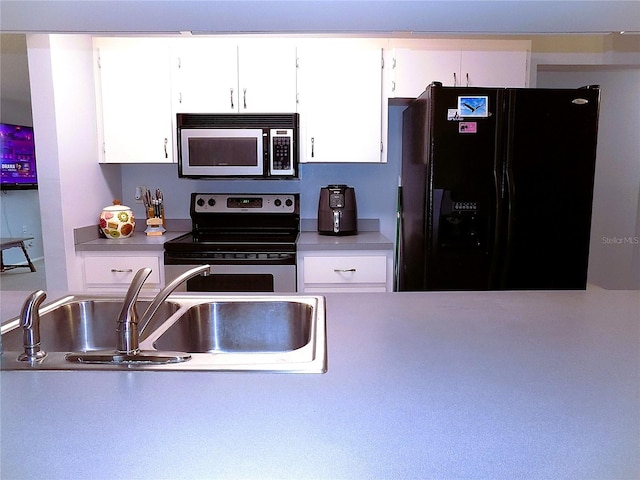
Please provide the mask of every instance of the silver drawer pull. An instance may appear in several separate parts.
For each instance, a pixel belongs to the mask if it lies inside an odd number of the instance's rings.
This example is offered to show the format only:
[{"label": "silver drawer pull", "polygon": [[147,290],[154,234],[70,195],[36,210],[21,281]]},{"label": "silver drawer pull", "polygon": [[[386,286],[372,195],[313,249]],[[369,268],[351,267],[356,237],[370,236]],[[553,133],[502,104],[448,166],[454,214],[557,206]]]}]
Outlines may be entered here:
[{"label": "silver drawer pull", "polygon": [[334,269],[334,272],[337,273],[352,272],[356,272],[356,270],[355,268],[352,268],[348,269]]},{"label": "silver drawer pull", "polygon": [[111,269],[111,272],[114,273],[131,273],[134,271],[131,269]]}]

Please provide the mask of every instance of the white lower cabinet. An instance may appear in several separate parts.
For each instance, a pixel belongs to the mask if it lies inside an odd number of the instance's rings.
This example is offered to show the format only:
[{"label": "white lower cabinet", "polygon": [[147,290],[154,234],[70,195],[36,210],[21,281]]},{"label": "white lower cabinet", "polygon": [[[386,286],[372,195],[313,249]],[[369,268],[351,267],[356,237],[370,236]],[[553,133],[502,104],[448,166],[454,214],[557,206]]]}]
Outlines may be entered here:
[{"label": "white lower cabinet", "polygon": [[392,257],[391,252],[381,251],[312,251],[298,253],[298,291],[309,293],[350,292],[392,292]]},{"label": "white lower cabinet", "polygon": [[162,254],[148,254],[142,255],[138,252],[124,253],[118,252],[117,256],[109,252],[92,252],[83,256],[83,270],[84,290],[90,292],[100,291],[106,293],[122,293],[127,291],[132,280],[139,269],[150,267],[152,271],[143,286],[143,292],[156,293],[164,286],[164,270]]}]

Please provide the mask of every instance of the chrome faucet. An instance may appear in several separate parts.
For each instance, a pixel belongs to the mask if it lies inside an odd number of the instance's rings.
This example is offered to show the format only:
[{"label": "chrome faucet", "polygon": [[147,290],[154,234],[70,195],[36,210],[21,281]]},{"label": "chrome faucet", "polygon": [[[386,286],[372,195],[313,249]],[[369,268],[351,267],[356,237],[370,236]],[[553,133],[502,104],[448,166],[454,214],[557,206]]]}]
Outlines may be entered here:
[{"label": "chrome faucet", "polygon": [[136,303],[142,286],[151,272],[151,268],[144,268],[139,270],[132,281],[126,294],[118,319],[117,334],[117,352],[126,355],[135,355],[139,353],[139,336],[145,329],[160,306],[175,289],[190,278],[200,274],[207,275],[210,270],[210,265],[202,265],[184,273],[165,286],[156,296],[139,319],[136,307]]},{"label": "chrome faucet", "polygon": [[39,290],[32,293],[25,301],[22,308],[21,315],[20,325],[23,329],[23,340],[24,352],[18,358],[19,361],[34,361],[42,359],[48,354],[40,348],[40,324],[39,307],[46,298],[46,292]]},{"label": "chrome faucet", "polygon": [[133,355],[139,353],[138,322],[138,315],[136,307],[136,303],[141,289],[144,283],[152,271],[150,268],[144,268],[137,271],[128,289],[120,312],[118,317],[116,330],[117,334],[117,345],[116,349],[118,353]]}]

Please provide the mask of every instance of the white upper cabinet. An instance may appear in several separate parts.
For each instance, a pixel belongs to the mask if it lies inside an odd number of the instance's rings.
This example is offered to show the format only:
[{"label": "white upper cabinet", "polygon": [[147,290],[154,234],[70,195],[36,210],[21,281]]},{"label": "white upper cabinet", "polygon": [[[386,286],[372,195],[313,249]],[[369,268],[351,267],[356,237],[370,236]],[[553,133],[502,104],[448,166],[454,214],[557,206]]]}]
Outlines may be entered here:
[{"label": "white upper cabinet", "polygon": [[291,113],[296,111],[296,45],[290,41],[281,41],[274,39],[256,39],[240,42],[224,39],[177,39],[172,46],[172,61],[174,76],[173,101],[174,112],[187,113]]},{"label": "white upper cabinet", "polygon": [[[437,81],[447,84],[452,84],[454,77],[460,74],[460,52],[432,50],[422,50],[406,48],[396,48],[393,52],[391,80],[390,97],[405,97],[414,98],[420,95],[430,83]],[[451,83],[444,81],[448,78]]]},{"label": "white upper cabinet", "polygon": [[276,113],[295,113],[297,109],[297,49],[292,40],[286,41],[272,41],[256,40],[248,44],[243,44],[239,46],[238,85],[238,104],[239,112]]},{"label": "white upper cabinet", "polygon": [[383,137],[382,66],[383,42],[377,40],[321,39],[316,41],[301,42],[298,47],[298,94],[302,128],[301,145],[301,162],[380,162],[386,159]]},{"label": "white upper cabinet", "polygon": [[418,97],[430,83],[437,81],[446,86],[499,87],[527,87],[529,78],[530,41],[446,41],[402,40],[397,42],[392,54],[389,93],[390,97]]},{"label": "white upper cabinet", "polygon": [[172,163],[176,154],[174,138],[175,113],[301,113],[300,162],[380,163],[386,161],[387,117],[388,97],[418,97],[432,81],[439,81],[445,85],[495,87],[528,87],[531,42],[519,40],[475,40],[277,37],[273,36],[230,36],[201,38],[95,38],[96,64],[96,87],[101,163]]},{"label": "white upper cabinet", "polygon": [[461,54],[460,86],[489,87],[527,87],[529,76],[529,50],[489,50],[485,51],[479,50],[463,50]]},{"label": "white upper cabinet", "polygon": [[172,91],[173,105],[175,113],[237,113],[238,109],[238,50],[237,45],[223,42],[216,42],[205,39],[192,41],[191,39],[178,39],[172,45],[172,66],[174,87]]},{"label": "white upper cabinet", "polygon": [[96,88],[99,131],[99,139],[102,144],[100,161],[108,163],[173,163],[171,95],[169,52],[168,44],[161,39],[134,39],[96,38],[94,42],[96,57]]}]

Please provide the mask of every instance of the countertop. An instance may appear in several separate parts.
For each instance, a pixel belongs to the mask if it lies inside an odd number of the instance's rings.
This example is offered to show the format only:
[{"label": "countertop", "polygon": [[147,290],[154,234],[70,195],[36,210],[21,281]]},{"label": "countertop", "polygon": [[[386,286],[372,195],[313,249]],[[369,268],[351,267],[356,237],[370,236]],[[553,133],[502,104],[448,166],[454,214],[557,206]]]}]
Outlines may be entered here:
[{"label": "countertop", "polygon": [[[640,479],[640,292],[589,289],[585,291],[537,292],[416,292],[376,294],[327,294],[328,372],[323,374],[120,372],[40,372],[6,371],[1,374],[2,478],[97,479],[323,478],[386,479],[460,478],[499,479]],[[27,293],[2,294],[16,312]]]},{"label": "countertop", "polygon": [[304,231],[300,233],[297,244],[298,251],[331,250],[393,250],[393,242],[379,232],[361,232],[355,235],[343,235],[339,236],[329,235],[321,235],[316,232],[306,232]]},{"label": "countertop", "polygon": [[[367,231],[352,235],[345,236],[321,235],[316,232],[302,231],[298,238],[297,247],[299,251],[319,250],[393,250],[393,242],[379,232]],[[183,231],[167,231],[163,236],[147,236],[142,232],[135,232],[130,238],[118,239],[97,238],[77,243],[74,248],[78,252],[103,251],[163,251],[165,242],[189,232]]]},{"label": "countertop", "polygon": [[76,252],[81,251],[153,251],[160,252],[164,251],[164,243],[189,232],[185,231],[168,231],[160,236],[148,236],[143,232],[136,232],[128,238],[111,239],[105,238],[98,238],[76,244],[75,247]]}]

